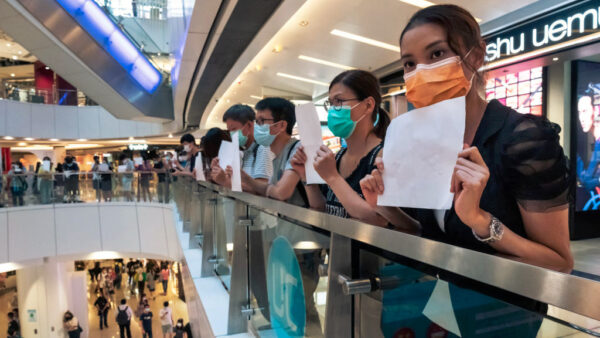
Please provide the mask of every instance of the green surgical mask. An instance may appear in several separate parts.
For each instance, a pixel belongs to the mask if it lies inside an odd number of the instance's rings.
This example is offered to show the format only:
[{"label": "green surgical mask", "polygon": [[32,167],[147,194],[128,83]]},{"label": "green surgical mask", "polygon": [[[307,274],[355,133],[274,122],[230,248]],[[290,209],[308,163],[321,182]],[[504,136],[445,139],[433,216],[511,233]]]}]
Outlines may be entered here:
[{"label": "green surgical mask", "polygon": [[351,136],[356,127],[357,123],[361,121],[367,114],[364,115],[356,121],[351,120],[351,110],[360,104],[359,103],[351,107],[350,106],[332,107],[328,108],[328,127],[335,136],[340,137],[346,139]]},{"label": "green surgical mask", "polygon": [[238,131],[231,131],[230,134],[232,141],[235,137],[238,137],[239,145],[240,147],[245,149],[246,148],[246,144],[248,139],[247,136],[243,135],[242,131],[240,130],[236,130]]}]

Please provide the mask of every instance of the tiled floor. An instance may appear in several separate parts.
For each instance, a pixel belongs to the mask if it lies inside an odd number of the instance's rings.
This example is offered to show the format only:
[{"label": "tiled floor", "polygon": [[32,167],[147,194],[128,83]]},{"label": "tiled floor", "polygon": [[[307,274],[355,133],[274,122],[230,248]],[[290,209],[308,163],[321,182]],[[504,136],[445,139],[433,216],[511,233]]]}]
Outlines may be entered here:
[{"label": "tiled floor", "polygon": [[[162,296],[162,286],[158,282],[154,294],[155,298],[150,297],[146,287],[146,292],[151,306],[151,310],[154,316],[153,321],[153,337],[162,337],[161,325],[158,315],[164,301],[168,300],[173,311],[173,317],[176,322],[178,318],[183,318],[184,323],[188,323],[187,305],[179,299],[176,293],[176,284],[172,274],[169,283],[167,296]],[[116,304],[110,309],[108,316],[108,321],[109,329],[99,330],[99,318],[93,304],[96,298],[94,292],[95,288],[95,284],[88,280],[89,317],[90,329],[89,327],[90,338],[115,338],[119,337],[119,327],[115,320],[116,312]],[[123,286],[120,290],[116,290],[115,299],[118,302],[121,298],[126,298],[130,307],[135,311],[138,305],[139,297],[136,290],[126,286],[127,279],[127,275],[123,274]],[[132,337],[142,337],[140,320],[137,317],[131,324]]]}]

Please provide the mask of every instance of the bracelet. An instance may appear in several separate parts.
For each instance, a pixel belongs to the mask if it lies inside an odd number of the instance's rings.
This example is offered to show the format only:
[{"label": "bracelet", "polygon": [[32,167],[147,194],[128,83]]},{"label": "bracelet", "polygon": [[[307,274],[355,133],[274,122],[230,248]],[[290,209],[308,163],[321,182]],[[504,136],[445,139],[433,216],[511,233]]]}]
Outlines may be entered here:
[{"label": "bracelet", "polygon": [[489,223],[490,236],[486,238],[482,238],[478,236],[474,230],[472,230],[473,235],[477,240],[481,242],[490,244],[498,241],[502,239],[504,231],[504,225],[499,219],[492,215],[491,218],[490,225]]}]

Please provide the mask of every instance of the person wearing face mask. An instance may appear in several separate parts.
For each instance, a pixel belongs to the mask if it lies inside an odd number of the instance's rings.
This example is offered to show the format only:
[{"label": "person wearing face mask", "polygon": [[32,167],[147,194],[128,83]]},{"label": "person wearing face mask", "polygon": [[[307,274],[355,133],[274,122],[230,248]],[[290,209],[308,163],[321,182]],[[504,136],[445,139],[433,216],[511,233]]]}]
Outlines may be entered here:
[{"label": "person wearing face mask", "polygon": [[[568,273],[573,267],[573,259],[570,249],[568,222],[569,203],[571,199],[571,178],[567,169],[567,162],[559,142],[559,128],[544,118],[520,114],[494,100],[488,103],[478,94],[483,87],[483,79],[477,70],[484,64],[485,44],[481,37],[479,25],[468,11],[453,5],[440,5],[426,8],[416,13],[405,28],[400,39],[407,89],[407,99],[417,107],[430,105],[440,101],[466,95],[466,125],[464,139],[464,149],[458,156],[451,184],[454,200],[451,210],[415,210],[410,213],[418,223],[424,236],[477,251],[513,257],[519,261]],[[361,182],[363,193],[372,204],[376,204],[376,196],[386,188],[381,178],[381,171],[394,168],[383,168],[383,162],[377,161],[378,168]],[[445,28],[452,27],[452,34]]]},{"label": "person wearing face mask", "polygon": [[67,155],[63,166],[65,175],[65,183],[64,202],[68,203],[79,202],[79,167],[73,156]]},{"label": "person wearing face mask", "polygon": [[45,156],[39,169],[38,174],[38,181],[40,194],[41,204],[48,204],[52,202],[53,179],[53,175],[54,171],[53,166],[49,157]]},{"label": "person wearing face mask", "polygon": [[142,330],[143,338],[151,338],[153,337],[152,332],[152,322],[153,314],[151,311],[150,307],[147,303],[144,308],[143,312],[140,316],[140,320],[142,324]]},{"label": "person wearing face mask", "polygon": [[179,159],[180,164],[185,163],[183,166],[182,164],[183,170],[175,172],[174,175],[190,176],[195,177],[196,161],[196,157],[200,149],[196,144],[195,137],[191,134],[188,133],[181,136],[180,143],[183,148],[184,154],[180,154]]},{"label": "person wearing face mask", "polygon": [[[273,172],[272,163],[272,153],[268,147],[260,145],[255,142],[254,134],[255,116],[255,112],[250,106],[238,104],[229,108],[223,115],[223,122],[226,124],[232,138],[237,137],[239,141],[240,148],[243,149],[243,157],[241,162],[242,170],[254,179],[267,183]],[[214,158],[211,163],[211,177],[214,182],[220,185],[231,187],[231,178],[227,175],[225,170],[219,166],[219,162],[218,158]],[[251,186],[243,185],[244,191],[252,193]]]},{"label": "person wearing face mask", "polygon": [[174,329],[174,338],[187,338],[187,333],[184,327],[183,320],[184,319],[180,318],[177,321],[177,322]]},{"label": "person wearing face mask", "polygon": [[308,206],[308,200],[304,187],[300,181],[300,176],[292,169],[290,161],[300,145],[299,140],[292,138],[292,130],[296,122],[295,107],[290,101],[282,98],[266,98],[256,103],[256,121],[254,127],[254,133],[255,141],[262,146],[269,147],[274,156],[273,162],[273,174],[268,182],[257,180],[242,170],[242,184],[246,186],[256,194],[269,197],[303,207]]},{"label": "person wearing face mask", "polygon": [[[391,120],[386,111],[380,107],[381,101],[379,82],[373,74],[362,70],[348,70],[335,77],[329,86],[329,97],[325,105],[328,110],[328,126],[334,135],[345,139],[347,146],[335,155],[327,146],[321,146],[316,155],[314,162],[314,168],[325,181],[325,185],[307,185],[306,189],[311,208],[324,211],[330,214],[342,217],[353,217],[372,224],[387,225],[387,220],[378,214],[375,209],[365,201],[361,191],[359,181],[374,169],[375,158],[381,156],[386,130]],[[308,157],[301,146],[292,159],[291,165],[305,182],[305,164]]]},{"label": "person wearing face mask", "polygon": [[26,179],[26,169],[20,161],[13,162],[11,170],[7,174],[9,182],[8,185],[10,188],[12,198],[13,206],[23,206],[24,203],[23,196],[28,187]]},{"label": "person wearing face mask", "polygon": [[123,152],[119,157],[119,162],[120,164],[119,168],[119,172],[121,183],[121,190],[124,196],[126,202],[133,202],[133,194],[132,190],[133,174],[135,168],[132,160]]},{"label": "person wearing face mask", "polygon": [[158,199],[159,203],[168,203],[169,199],[169,184],[167,174],[170,168],[170,154],[165,157],[159,156],[158,154],[154,154],[153,159],[153,169],[157,174],[157,180],[158,178],[157,187],[157,191]]}]

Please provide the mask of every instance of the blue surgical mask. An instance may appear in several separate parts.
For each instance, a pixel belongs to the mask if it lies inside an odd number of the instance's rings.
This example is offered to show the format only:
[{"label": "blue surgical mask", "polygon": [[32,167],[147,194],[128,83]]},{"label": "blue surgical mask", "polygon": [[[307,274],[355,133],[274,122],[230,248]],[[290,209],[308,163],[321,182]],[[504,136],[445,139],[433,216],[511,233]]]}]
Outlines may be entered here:
[{"label": "blue surgical mask", "polygon": [[[238,137],[239,145],[240,147],[245,148],[248,138],[244,135],[243,134],[241,130],[237,130],[239,131],[231,131],[230,134],[232,141],[235,137]],[[237,136],[236,135],[237,133]]]},{"label": "blue surgical mask", "polygon": [[254,134],[255,140],[258,144],[266,147],[270,146],[273,142],[277,135],[271,135],[270,132],[270,124],[265,124],[261,125],[255,124],[254,127]]},{"label": "blue surgical mask", "polygon": [[364,115],[356,121],[351,120],[351,110],[360,104],[359,103],[351,107],[350,106],[334,107],[330,107],[328,110],[328,127],[335,136],[340,137],[346,139],[351,136],[356,127],[357,123],[361,121],[367,114]]}]

